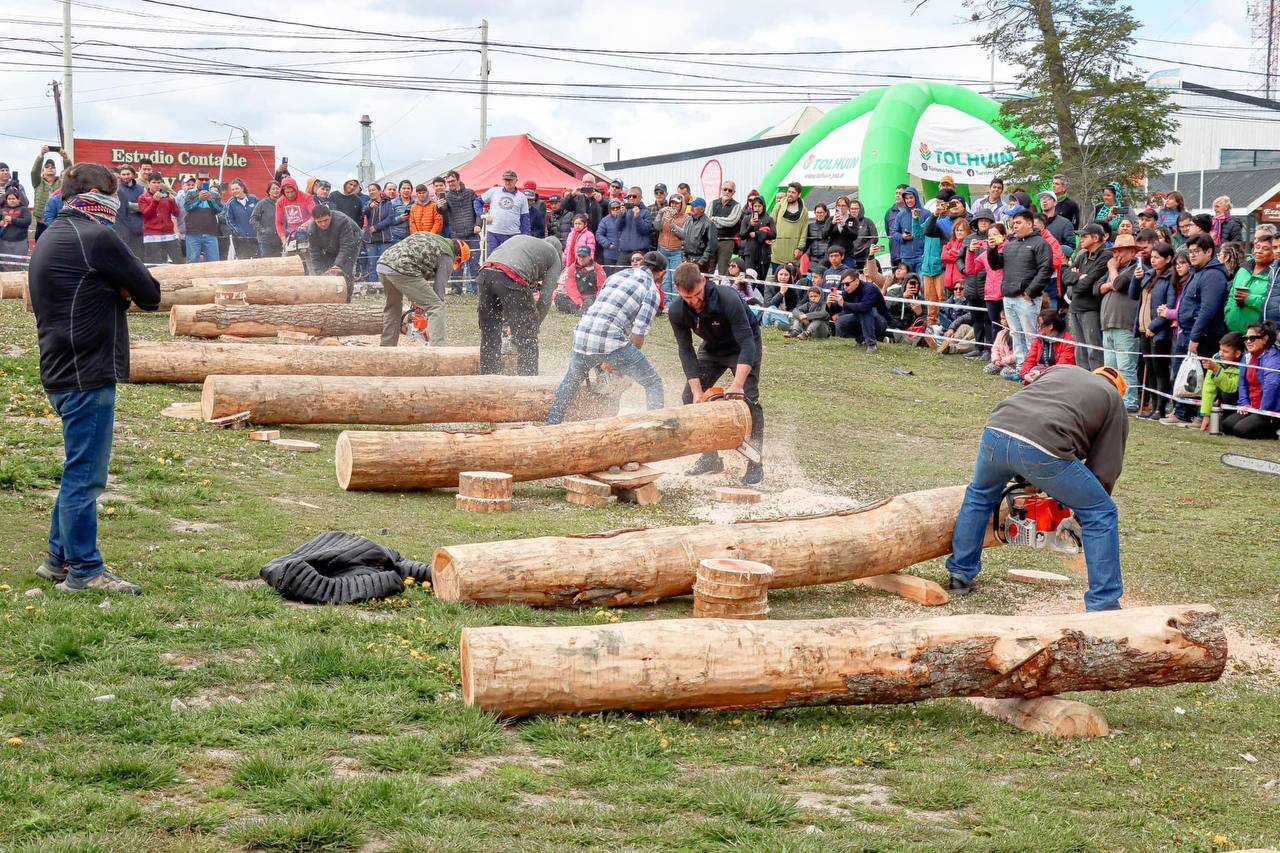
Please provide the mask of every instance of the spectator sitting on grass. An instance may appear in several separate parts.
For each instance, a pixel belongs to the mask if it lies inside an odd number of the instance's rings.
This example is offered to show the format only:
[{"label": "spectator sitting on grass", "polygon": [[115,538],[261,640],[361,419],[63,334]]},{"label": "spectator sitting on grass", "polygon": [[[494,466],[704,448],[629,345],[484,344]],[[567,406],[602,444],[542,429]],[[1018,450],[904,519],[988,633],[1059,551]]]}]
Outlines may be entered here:
[{"label": "spectator sitting on grass", "polygon": [[[1049,310],[1039,316],[1039,333],[1032,342],[1028,354],[1019,371],[1024,383],[1028,384],[1050,367],[1060,364],[1075,364],[1075,351],[1074,342],[1066,328],[1066,320],[1057,311]],[[1056,341],[1047,340],[1050,338],[1061,339]]]},{"label": "spectator sitting on grass", "polygon": [[1201,364],[1205,372],[1201,395],[1202,399],[1200,411],[1201,417],[1200,429],[1207,432],[1210,424],[1210,415],[1215,405],[1236,403],[1240,372],[1239,367],[1233,364],[1222,364],[1218,362],[1240,362],[1244,352],[1245,341],[1242,334],[1233,331],[1225,334],[1219,342],[1218,352],[1213,359],[1201,359]]},{"label": "spectator sitting on grass", "polygon": [[831,337],[830,314],[826,308],[821,288],[812,285],[809,289],[806,301],[799,303],[792,312],[792,324],[783,337],[801,339],[816,338],[821,339]]},{"label": "spectator sitting on grass", "polygon": [[794,263],[787,263],[780,266],[775,273],[776,286],[772,295],[768,302],[768,307],[792,312],[801,300],[803,289],[797,282],[798,273]]},{"label": "spectator sitting on grass", "polygon": [[[910,329],[924,314],[924,307],[914,302],[894,302],[887,302],[889,315],[888,328],[897,331]],[[893,299],[920,300],[922,291],[922,285],[918,274],[906,271],[901,279],[897,279],[885,289],[885,296]],[[915,344],[917,339],[910,339],[894,333],[893,340]],[[901,263],[895,269],[895,277],[899,269],[907,270],[906,265]]]},{"label": "spectator sitting on grass", "polygon": [[1013,371],[1012,379],[1018,379],[1015,368],[1016,358],[1013,350],[1005,315],[1001,311],[999,331],[994,340],[991,351],[991,362],[984,367],[984,373],[1006,375],[1004,371]]}]

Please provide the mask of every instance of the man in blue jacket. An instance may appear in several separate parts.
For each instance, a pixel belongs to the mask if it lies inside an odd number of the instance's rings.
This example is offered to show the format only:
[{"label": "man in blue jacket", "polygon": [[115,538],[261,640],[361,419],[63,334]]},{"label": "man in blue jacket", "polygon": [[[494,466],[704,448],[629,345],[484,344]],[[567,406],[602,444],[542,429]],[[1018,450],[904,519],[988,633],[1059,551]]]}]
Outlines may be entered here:
[{"label": "man in blue jacket", "polygon": [[903,208],[899,213],[892,232],[901,242],[900,249],[900,261],[907,264],[911,272],[918,273],[924,251],[923,229],[928,213],[924,211],[919,192],[915,187],[907,186],[903,189]]},{"label": "man in blue jacket", "polygon": [[154,311],[160,306],[160,286],[140,260],[132,254],[113,227],[120,207],[117,179],[104,165],[87,163],[71,166],[62,177],[63,209],[31,253],[28,286],[37,323],[41,383],[61,421],[65,458],[48,541],[48,555],[36,573],[68,593],[94,590],[119,594],[139,594],[142,589],[107,570],[97,544],[97,498],[106,487],[112,444],[116,383],[129,381],[129,337],[127,311],[132,301],[144,310]]},{"label": "man in blue jacket", "polygon": [[136,172],[132,166],[126,165],[117,170],[119,176],[117,194],[120,201],[120,208],[116,218],[115,229],[135,257],[141,259],[143,252],[143,217],[140,211],[138,202],[146,188],[136,178]]},{"label": "man in blue jacket", "polygon": [[835,333],[837,337],[853,338],[860,344],[865,344],[869,353],[876,353],[878,340],[885,334],[890,319],[886,302],[879,288],[870,282],[863,282],[858,271],[846,270],[841,276],[839,290],[833,290],[828,296],[827,308],[835,321]]},{"label": "man in blue jacket", "polygon": [[601,254],[601,261],[606,266],[617,266],[620,250],[620,240],[623,223],[623,211],[622,202],[617,199],[611,199],[608,204],[608,215],[601,219],[595,233],[598,248]]},{"label": "man in blue jacket", "polygon": [[[1179,334],[1173,349],[1173,355],[1193,354],[1211,357],[1217,350],[1219,340],[1226,331],[1224,309],[1228,295],[1229,277],[1226,268],[1215,256],[1216,246],[1210,234],[1202,233],[1189,238],[1186,245],[1193,273],[1184,290],[1178,305]],[[1192,405],[1177,403],[1173,415],[1160,422],[1169,425],[1188,426],[1195,411]]]},{"label": "man in blue jacket", "polygon": [[651,242],[652,221],[649,212],[643,203],[642,192],[639,187],[634,186],[626,191],[623,200],[623,214],[619,237],[619,258],[628,258],[635,252],[646,253]]}]

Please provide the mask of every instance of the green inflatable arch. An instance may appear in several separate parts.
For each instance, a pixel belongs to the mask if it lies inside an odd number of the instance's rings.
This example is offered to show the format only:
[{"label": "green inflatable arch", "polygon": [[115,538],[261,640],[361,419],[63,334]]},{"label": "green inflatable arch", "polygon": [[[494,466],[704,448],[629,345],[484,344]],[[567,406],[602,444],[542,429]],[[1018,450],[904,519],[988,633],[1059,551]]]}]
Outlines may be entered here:
[{"label": "green inflatable arch", "polygon": [[992,126],[1013,145],[1018,145],[1018,134],[1000,126],[996,121],[1000,108],[999,102],[957,85],[926,81],[911,81],[867,92],[831,111],[792,141],[762,180],[758,192],[770,199],[800,159],[836,129],[868,113],[872,113],[860,154],[858,194],[868,215],[878,222],[893,203],[897,185],[908,182],[907,166],[910,148],[917,126],[928,107],[935,104],[952,107]]}]

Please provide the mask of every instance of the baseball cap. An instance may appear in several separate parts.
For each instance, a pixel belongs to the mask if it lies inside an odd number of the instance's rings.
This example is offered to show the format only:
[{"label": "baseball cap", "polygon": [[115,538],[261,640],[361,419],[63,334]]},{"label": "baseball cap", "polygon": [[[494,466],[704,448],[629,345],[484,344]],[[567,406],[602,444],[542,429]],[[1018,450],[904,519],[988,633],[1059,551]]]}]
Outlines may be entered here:
[{"label": "baseball cap", "polygon": [[1150,207],[1146,207],[1139,211],[1137,215],[1140,217],[1146,217],[1155,218],[1157,215],[1155,210]]},{"label": "baseball cap", "polygon": [[619,188],[623,188],[623,182],[619,179],[615,179],[610,182],[610,186]]},{"label": "baseball cap", "polygon": [[531,188],[526,188],[522,191],[526,197],[530,199],[536,199],[537,195],[536,190]]},{"label": "baseball cap", "polygon": [[622,203],[616,199],[610,201],[609,205],[610,209],[622,207]]},{"label": "baseball cap", "polygon": [[576,254],[579,256],[587,256],[591,254],[591,247],[584,245],[579,245],[576,250]]},{"label": "baseball cap", "polygon": [[560,202],[562,199],[559,194],[551,194],[546,201],[551,202]]},{"label": "baseball cap", "polygon": [[706,200],[700,197],[695,197],[690,203],[690,207],[699,207],[706,208]]},{"label": "baseball cap", "polygon": [[522,189],[529,190],[536,190],[537,186],[536,182],[529,180],[522,183]]},{"label": "baseball cap", "polygon": [[654,187],[654,192],[656,193],[660,192],[663,193],[667,193],[667,186],[663,183],[657,183]]},{"label": "baseball cap", "polygon": [[1122,374],[1115,367],[1105,366],[1097,368],[1092,371],[1095,375],[1099,375],[1111,383],[1123,398],[1127,390],[1127,383]]},{"label": "baseball cap", "polygon": [[1047,198],[1052,198],[1056,201],[1056,194],[1051,191],[1041,191],[1036,197],[1040,199]]},{"label": "baseball cap", "polygon": [[517,178],[517,174],[514,170],[508,169],[503,172],[502,176],[503,180],[511,179],[513,180]]},{"label": "baseball cap", "polygon": [[1104,239],[1107,237],[1106,232],[1103,227],[1095,223],[1090,223],[1078,232],[1081,236],[1086,235],[1093,236]]},{"label": "baseball cap", "polygon": [[672,202],[683,202],[684,200],[681,194],[677,193],[673,193],[668,199],[669,203]]}]

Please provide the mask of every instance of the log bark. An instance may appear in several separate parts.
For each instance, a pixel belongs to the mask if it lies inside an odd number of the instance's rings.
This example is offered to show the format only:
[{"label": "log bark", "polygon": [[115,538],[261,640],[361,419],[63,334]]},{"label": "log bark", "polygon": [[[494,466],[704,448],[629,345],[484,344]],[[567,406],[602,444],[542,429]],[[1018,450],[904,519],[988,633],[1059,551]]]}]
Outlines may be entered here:
[{"label": "log bark", "polygon": [[516,482],[602,470],[631,461],[657,461],[706,451],[734,449],[747,440],[751,425],[750,412],[743,401],[721,401],[608,418],[554,425],[495,430],[487,433],[345,431],[338,437],[335,454],[338,483],[345,490],[407,490],[457,486],[460,471],[486,469],[510,472]]},{"label": "log bark", "polygon": [[1172,605],[1090,613],[1034,616],[969,615],[910,620],[838,619],[795,621],[659,620],[584,627],[464,627],[461,638],[462,689],[464,702],[508,718],[541,713],[801,707],[823,705],[904,703],[942,697],[1028,698],[1074,691],[1107,690],[1217,680],[1227,658],[1227,640],[1217,612],[1211,605]]},{"label": "log bark", "polygon": [[[828,515],[713,525],[626,530],[586,536],[529,538],[443,547],[435,552],[433,580],[438,598],[484,604],[519,603],[535,606],[622,605],[643,604],[690,593],[700,559],[741,556],[773,567],[772,589],[838,582],[892,572],[950,553],[952,532],[966,487],[958,486],[905,494],[862,508]],[[988,530],[987,546],[997,544]]]},{"label": "log bark", "polygon": [[332,304],[310,304],[306,305],[255,305],[241,306],[219,305],[175,305],[170,310],[169,330],[171,335],[212,338],[225,334],[246,337],[275,337],[279,331],[293,331],[322,336],[373,334],[382,329],[382,307],[374,305]]},{"label": "log bark", "polygon": [[479,370],[479,347],[322,347],[248,343],[237,344],[174,341],[170,342],[132,342],[131,347],[130,382],[201,383],[210,375],[285,375],[366,376],[411,376],[415,377],[477,374]]},{"label": "log bark", "polygon": [[[235,279],[223,277],[205,277],[203,270],[199,270],[201,277],[183,278],[172,278],[161,281],[161,309],[169,309],[176,305],[211,305],[216,303],[217,286],[219,282],[235,281],[242,282],[248,305],[334,304],[347,302],[345,280],[340,276],[257,276]],[[200,264],[189,268],[194,272]]]},{"label": "log bark", "polygon": [[[163,285],[167,282],[179,282],[197,278],[205,279],[218,278],[303,277],[305,272],[301,257],[264,258],[213,262],[201,264],[169,264],[150,267],[150,273]],[[22,288],[27,282],[27,271],[0,272],[0,287],[3,291],[3,298],[22,298]]]},{"label": "log bark", "polygon": [[[559,380],[555,378],[496,375],[415,377],[345,376],[211,375],[204,382],[201,407],[206,419],[230,412],[249,410],[255,424],[308,424],[331,423],[381,425],[403,425],[441,423],[546,421]],[[620,399],[583,391],[578,394],[567,414],[567,421],[617,414]]]}]

